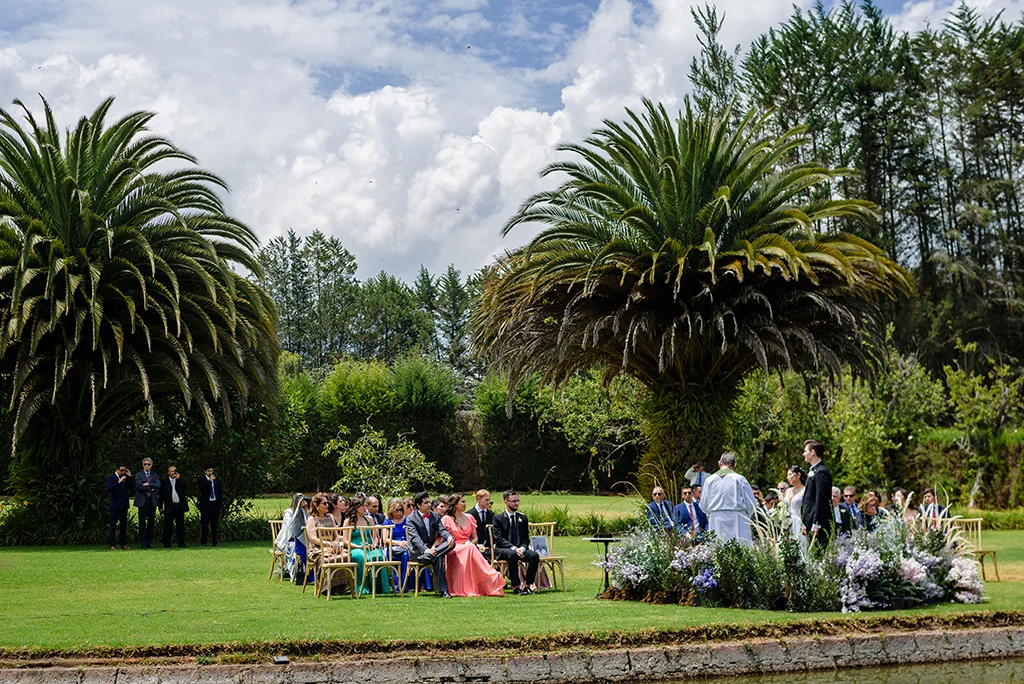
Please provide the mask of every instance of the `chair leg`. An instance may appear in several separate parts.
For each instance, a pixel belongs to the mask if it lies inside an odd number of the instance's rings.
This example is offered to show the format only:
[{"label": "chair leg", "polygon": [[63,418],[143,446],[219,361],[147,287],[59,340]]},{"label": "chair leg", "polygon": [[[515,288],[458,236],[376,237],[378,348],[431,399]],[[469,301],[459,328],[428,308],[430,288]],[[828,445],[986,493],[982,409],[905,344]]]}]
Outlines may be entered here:
[{"label": "chair leg", "polygon": [[[268,580],[272,579],[273,573],[275,568],[277,564],[277,558],[276,554],[272,556],[272,561],[271,566],[270,573],[268,577]],[[283,571],[282,576],[283,578]]]},{"label": "chair leg", "polygon": [[559,568],[561,579],[561,589],[563,592],[567,591],[566,584],[565,585],[564,564],[559,562]]},{"label": "chair leg", "polygon": [[994,552],[992,555],[993,562],[993,566],[995,571],[996,577],[996,581],[1001,581],[999,574],[996,554]]}]

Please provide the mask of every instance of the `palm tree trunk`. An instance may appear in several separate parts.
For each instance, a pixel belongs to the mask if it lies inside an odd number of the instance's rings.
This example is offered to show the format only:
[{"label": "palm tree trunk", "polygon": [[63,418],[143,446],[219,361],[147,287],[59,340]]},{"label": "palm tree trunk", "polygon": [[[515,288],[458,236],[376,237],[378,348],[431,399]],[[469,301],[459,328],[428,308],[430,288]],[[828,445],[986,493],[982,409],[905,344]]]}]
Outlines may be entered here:
[{"label": "palm tree trunk", "polygon": [[655,484],[664,486],[673,502],[677,498],[687,469],[697,463],[703,464],[708,472],[715,472],[715,466],[728,438],[728,420],[737,390],[734,386],[712,388],[687,387],[684,391],[669,387],[651,388],[645,411],[644,431],[648,447],[641,461],[639,476],[640,486],[645,495]]}]

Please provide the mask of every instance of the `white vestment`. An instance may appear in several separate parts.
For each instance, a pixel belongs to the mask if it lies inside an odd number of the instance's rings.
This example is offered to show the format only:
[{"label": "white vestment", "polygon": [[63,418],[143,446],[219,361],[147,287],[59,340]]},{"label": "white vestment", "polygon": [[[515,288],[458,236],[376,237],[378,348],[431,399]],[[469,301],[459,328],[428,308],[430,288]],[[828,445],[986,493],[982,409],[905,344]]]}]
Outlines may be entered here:
[{"label": "white vestment", "polygon": [[700,504],[709,518],[709,529],[715,532],[717,538],[724,542],[733,539],[740,539],[743,543],[751,544],[750,520],[754,515],[755,501],[752,489],[747,480],[742,476],[729,469],[724,469],[706,479]]}]

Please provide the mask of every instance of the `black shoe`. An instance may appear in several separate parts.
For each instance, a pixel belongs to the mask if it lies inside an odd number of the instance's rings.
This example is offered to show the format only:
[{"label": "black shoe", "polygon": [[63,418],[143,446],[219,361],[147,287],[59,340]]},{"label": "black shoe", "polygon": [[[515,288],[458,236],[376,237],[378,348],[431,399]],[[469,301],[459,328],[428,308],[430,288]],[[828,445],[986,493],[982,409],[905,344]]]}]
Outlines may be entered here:
[{"label": "black shoe", "polygon": [[529,591],[528,589],[524,590],[517,587],[513,589],[513,594],[518,595],[528,595]]},{"label": "black shoe", "polygon": [[454,598],[450,593],[446,591],[447,592],[442,593],[440,597],[450,599]]}]

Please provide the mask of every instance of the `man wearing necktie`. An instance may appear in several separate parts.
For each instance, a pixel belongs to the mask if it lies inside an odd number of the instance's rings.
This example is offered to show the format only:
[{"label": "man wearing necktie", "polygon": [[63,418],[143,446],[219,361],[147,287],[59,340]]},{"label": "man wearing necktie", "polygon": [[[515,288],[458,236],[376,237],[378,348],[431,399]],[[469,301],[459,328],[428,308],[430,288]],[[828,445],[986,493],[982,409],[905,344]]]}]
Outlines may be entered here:
[{"label": "man wearing necktie", "polygon": [[204,474],[198,477],[198,486],[197,503],[200,511],[201,523],[201,546],[206,547],[209,533],[213,547],[219,546],[218,539],[218,525],[222,506],[223,492],[221,480],[215,475],[214,468],[208,465],[205,469]]},{"label": "man wearing necktie", "polygon": [[181,478],[176,467],[172,465],[168,469],[167,478],[162,482],[160,495],[162,512],[164,521],[162,542],[165,548],[171,548],[171,539],[172,527],[176,527],[176,540],[179,548],[185,548],[184,531],[184,517],[188,509],[186,481]]},{"label": "man wearing necktie", "polygon": [[136,492],[134,502],[138,510],[140,545],[142,549],[151,549],[155,513],[160,504],[159,493],[161,484],[160,479],[152,469],[153,461],[147,456],[142,463],[143,469],[135,474],[135,488]]},{"label": "man wearing necktie", "polygon": [[[506,490],[503,495],[506,512],[494,517],[494,555],[496,559],[507,561],[508,575],[514,593],[518,595],[530,595],[536,591],[536,579],[540,558],[539,554],[530,548],[529,522],[526,515],[518,512],[521,497],[513,490]],[[525,582],[521,578],[519,564],[524,562],[527,567]]]},{"label": "man wearing necktie", "polygon": [[652,526],[658,529],[668,529],[674,527],[672,515],[673,506],[671,502],[667,500],[663,487],[657,486],[652,490],[652,501],[648,504],[646,508],[647,517]]},{"label": "man wearing necktie", "polygon": [[697,502],[692,499],[692,487],[684,486],[682,490],[682,501],[673,509],[673,521],[676,527],[683,533],[687,533],[706,530],[707,526],[707,519]]},{"label": "man wearing necktie", "polygon": [[446,575],[446,555],[453,547],[451,535],[441,522],[440,516],[431,510],[431,500],[428,492],[421,492],[414,497],[415,510],[406,518],[406,537],[408,544],[410,561],[423,565],[432,565],[437,592],[444,598],[453,598],[448,590]]}]

